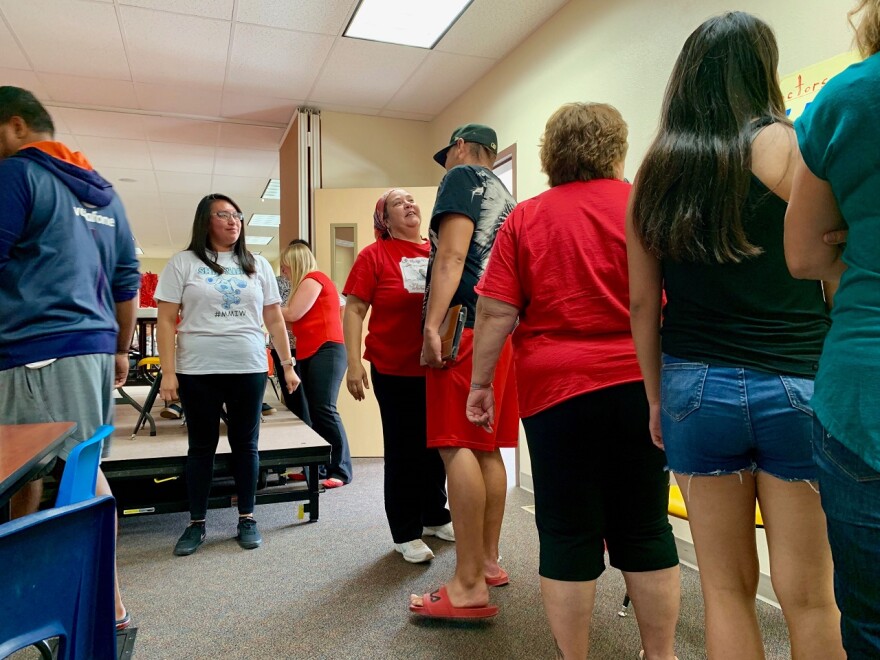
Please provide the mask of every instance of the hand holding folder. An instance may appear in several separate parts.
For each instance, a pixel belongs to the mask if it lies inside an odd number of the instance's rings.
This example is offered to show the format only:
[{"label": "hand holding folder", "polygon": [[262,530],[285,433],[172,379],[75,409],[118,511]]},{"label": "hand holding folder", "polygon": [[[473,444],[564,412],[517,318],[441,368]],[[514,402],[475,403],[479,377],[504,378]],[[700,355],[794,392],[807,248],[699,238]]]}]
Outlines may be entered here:
[{"label": "hand holding folder", "polygon": [[[457,305],[449,308],[440,326],[438,331],[441,341],[441,359],[445,362],[450,362],[455,360],[458,354],[461,337],[467,317],[467,309],[461,305]],[[422,355],[419,362],[423,367],[427,364]]]}]

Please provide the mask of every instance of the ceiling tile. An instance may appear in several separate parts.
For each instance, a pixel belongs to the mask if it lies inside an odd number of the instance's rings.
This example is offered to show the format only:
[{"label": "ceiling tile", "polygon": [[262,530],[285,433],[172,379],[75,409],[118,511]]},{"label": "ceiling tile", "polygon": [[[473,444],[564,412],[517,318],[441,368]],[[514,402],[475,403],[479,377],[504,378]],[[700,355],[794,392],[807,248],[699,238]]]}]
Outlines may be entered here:
[{"label": "ceiling tile", "polygon": [[127,196],[140,195],[157,195],[158,189],[153,169],[134,169],[111,167],[100,168],[100,174],[106,179],[111,182],[119,195],[125,200]]},{"label": "ceiling tile", "polygon": [[221,88],[201,88],[197,86],[181,86],[135,82],[134,86],[140,109],[152,111],[215,117],[220,114],[221,100]]},{"label": "ceiling tile", "polygon": [[78,136],[78,141],[83,152],[99,171],[103,168],[152,169],[152,164],[148,147],[146,142],[141,140],[129,140],[113,138],[85,136]]},{"label": "ceiling tile", "polygon": [[339,39],[322,71],[308,100],[320,103],[332,103],[382,108],[425,59],[429,51],[422,49],[350,39]]},{"label": "ceiling tile", "polygon": [[277,152],[286,129],[229,123],[220,124],[220,136],[218,142],[218,146],[273,150]]},{"label": "ceiling tile", "polygon": [[302,33],[244,24],[238,24],[235,30],[227,82],[225,90],[237,93],[252,93],[289,99],[300,99],[305,98],[333,43],[334,37]]},{"label": "ceiling tile", "polygon": [[223,95],[221,113],[224,117],[282,124],[286,126],[290,121],[296,109],[303,102],[248,94],[241,94],[225,91]]},{"label": "ceiling tile", "polygon": [[218,20],[186,16],[131,7],[121,7],[120,9],[134,82],[187,86],[197,80],[201,87],[218,88],[222,85],[225,71],[231,23]]},{"label": "ceiling tile", "polygon": [[18,69],[14,69],[0,68],[0,80],[2,80],[4,85],[10,85],[20,87],[30,91],[44,104],[50,100],[47,91],[42,83],[34,72]]},{"label": "ceiling tile", "polygon": [[214,167],[214,173],[223,175],[255,177],[268,179],[278,161],[278,151],[251,150],[222,147],[218,147]]},{"label": "ceiling tile", "polygon": [[216,145],[219,132],[219,122],[195,120],[184,118],[152,116],[142,117],[147,139],[153,142],[171,142],[176,143],[212,146]]},{"label": "ceiling tile", "polygon": [[355,4],[354,0],[323,0],[319,2],[312,0],[239,0],[238,11],[236,20],[246,23],[252,23],[260,25],[336,36],[341,33]]},{"label": "ceiling tile", "polygon": [[139,107],[132,83],[128,81],[113,80],[48,73],[37,74],[53,101],[96,106],[137,109]]},{"label": "ceiling tile", "polygon": [[445,53],[432,52],[426,61],[387,104],[387,109],[401,111],[435,115],[440,113],[447,105],[469,88],[488,72],[495,64],[496,60]]},{"label": "ceiling tile", "polygon": [[[0,8],[36,71],[82,75],[86,72],[92,77],[126,80],[130,75],[115,9],[112,4],[97,3],[80,0],[0,0]],[[71,16],[76,16],[76,24],[82,29],[71,29]]]},{"label": "ceiling tile", "polygon": [[66,124],[70,132],[78,136],[112,137],[132,139],[144,139],[146,136],[143,123],[143,116],[124,112],[90,110],[75,108],[58,107],[51,110],[53,116],[59,116]]},{"label": "ceiling tile", "polygon": [[119,0],[119,4],[189,15],[227,20],[231,20],[232,16],[234,0]]},{"label": "ceiling tile", "polygon": [[174,144],[176,143],[150,142],[148,144],[153,164],[155,169],[173,172],[211,174],[214,166],[215,148],[208,146]]},{"label": "ceiling tile", "polygon": [[251,177],[220,175],[214,174],[212,182],[212,191],[225,194],[236,198],[241,197],[260,197],[268,182],[269,177],[261,177],[257,178]]},{"label": "ceiling tile", "polygon": [[435,52],[445,52],[498,59],[511,51],[559,10],[569,0],[542,0],[538,3],[533,0],[477,0],[465,12],[435,47]]},{"label": "ceiling tile", "polygon": [[4,66],[13,69],[25,69],[30,70],[31,66],[21,49],[16,42],[12,34],[4,22],[0,19],[0,62],[3,62]]},{"label": "ceiling tile", "polygon": [[211,185],[212,176],[209,174],[176,172],[156,171],[155,175],[160,193],[186,193],[201,190],[207,195],[212,190]]}]

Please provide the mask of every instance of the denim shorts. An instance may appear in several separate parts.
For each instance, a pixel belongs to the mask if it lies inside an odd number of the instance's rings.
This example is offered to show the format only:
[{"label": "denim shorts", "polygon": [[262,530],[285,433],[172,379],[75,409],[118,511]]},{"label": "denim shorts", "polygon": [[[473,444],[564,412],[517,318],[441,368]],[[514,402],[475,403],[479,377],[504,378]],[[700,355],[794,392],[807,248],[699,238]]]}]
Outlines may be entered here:
[{"label": "denim shorts", "polygon": [[714,366],[664,355],[661,376],[661,422],[668,467],[672,472],[694,475],[715,475],[762,471],[784,480],[817,480],[817,471],[812,456],[813,413],[809,403],[813,393],[813,379],[773,374],[743,368]]}]

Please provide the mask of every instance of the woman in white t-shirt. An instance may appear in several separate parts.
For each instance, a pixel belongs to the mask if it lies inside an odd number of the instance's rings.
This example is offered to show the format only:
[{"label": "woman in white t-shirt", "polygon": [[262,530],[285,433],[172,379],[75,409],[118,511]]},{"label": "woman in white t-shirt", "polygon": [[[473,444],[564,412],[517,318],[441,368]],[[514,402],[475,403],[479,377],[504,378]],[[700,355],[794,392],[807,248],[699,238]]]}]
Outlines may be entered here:
[{"label": "woman in white t-shirt", "polygon": [[186,475],[191,521],[174,548],[175,555],[191,555],[205,539],[205,522],[222,410],[225,406],[228,438],[232,453],[239,512],[237,543],[246,550],[256,548],[263,542],[253,517],[259,460],[258,443],[261,407],[267,379],[267,361],[262,324],[269,330],[279,353],[290,392],[299,385],[279,304],[280,296],[272,268],[263,257],[253,255],[246,249],[242,210],[226,195],[212,194],[202,199],[196,210],[189,248],[173,256],[161,273],[155,295],[158,305],[157,337],[163,370],[160,394],[165,401],[180,399],[186,412],[189,446]]}]

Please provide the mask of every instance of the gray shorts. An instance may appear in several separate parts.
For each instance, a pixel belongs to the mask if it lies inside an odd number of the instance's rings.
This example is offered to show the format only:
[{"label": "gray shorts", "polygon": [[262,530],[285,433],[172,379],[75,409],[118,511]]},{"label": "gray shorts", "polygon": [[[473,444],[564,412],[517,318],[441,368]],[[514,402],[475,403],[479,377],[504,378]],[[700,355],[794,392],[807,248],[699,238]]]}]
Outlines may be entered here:
[{"label": "gray shorts", "polygon": [[[77,422],[77,428],[65,442],[59,456],[64,461],[76,445],[92,436],[100,425],[112,424],[114,407],[114,356],[106,354],[92,354],[58,359],[49,365],[36,369],[21,366],[0,371],[0,424],[13,424],[68,421]],[[102,457],[109,455],[111,438],[104,439]]]}]

